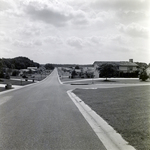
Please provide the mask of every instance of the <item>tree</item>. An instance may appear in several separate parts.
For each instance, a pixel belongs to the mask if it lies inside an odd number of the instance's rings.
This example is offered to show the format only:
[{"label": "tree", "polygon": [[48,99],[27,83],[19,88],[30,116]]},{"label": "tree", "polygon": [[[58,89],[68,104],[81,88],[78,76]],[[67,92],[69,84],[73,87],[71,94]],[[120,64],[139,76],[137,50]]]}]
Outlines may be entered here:
[{"label": "tree", "polygon": [[71,73],[71,78],[74,78],[77,74],[75,70],[74,69]]},{"label": "tree", "polygon": [[147,74],[146,70],[143,70],[140,75],[139,79],[143,80],[141,81],[146,81],[149,77]]},{"label": "tree", "polygon": [[44,67],[48,70],[53,70],[54,68],[54,66],[53,65],[48,63],[47,65],[46,63]]},{"label": "tree", "polygon": [[107,78],[113,77],[117,75],[117,70],[118,72],[117,66],[112,64],[103,64],[98,68],[99,70],[99,72],[101,77],[105,77],[106,79],[107,82]]},{"label": "tree", "polygon": [[12,76],[18,76],[19,75],[19,71],[17,70],[13,70],[12,72]]},{"label": "tree", "polygon": [[4,58],[0,59],[0,69],[3,68],[19,69],[26,69],[28,67],[38,67],[38,69],[40,65],[38,63],[34,62],[28,58],[26,57],[17,57],[10,59],[6,59]]},{"label": "tree", "polygon": [[149,66],[145,63],[141,62],[134,62],[138,65],[137,68],[140,69],[145,69]]},{"label": "tree", "polygon": [[79,69],[81,68],[77,65],[76,67],[75,65],[75,69]]}]

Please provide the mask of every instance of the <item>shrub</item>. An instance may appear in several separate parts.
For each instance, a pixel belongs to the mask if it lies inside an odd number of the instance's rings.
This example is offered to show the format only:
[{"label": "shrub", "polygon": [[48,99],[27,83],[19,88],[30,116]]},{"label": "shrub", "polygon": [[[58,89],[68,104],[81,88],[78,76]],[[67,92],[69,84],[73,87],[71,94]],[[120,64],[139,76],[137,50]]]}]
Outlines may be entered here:
[{"label": "shrub", "polygon": [[141,81],[146,81],[149,77],[146,72],[145,70],[142,72],[141,73],[139,79],[143,80]]},{"label": "shrub", "polygon": [[7,72],[4,77],[6,79],[10,79],[10,76]]},{"label": "shrub", "polygon": [[19,71],[18,70],[14,70],[12,73],[12,76],[18,76],[19,75]]},{"label": "shrub", "polygon": [[4,74],[1,70],[0,74],[0,78],[4,78]]}]

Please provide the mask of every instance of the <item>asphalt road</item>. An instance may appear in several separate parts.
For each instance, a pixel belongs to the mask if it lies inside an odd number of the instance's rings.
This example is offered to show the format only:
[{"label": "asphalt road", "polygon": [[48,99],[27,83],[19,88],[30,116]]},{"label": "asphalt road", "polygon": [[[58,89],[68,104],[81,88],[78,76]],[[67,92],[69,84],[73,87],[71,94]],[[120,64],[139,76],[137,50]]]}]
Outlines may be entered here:
[{"label": "asphalt road", "polygon": [[106,150],[102,143],[100,141],[97,136],[81,114],[78,109],[69,97],[66,92],[70,87],[65,86],[60,84],[57,77],[57,72],[55,69],[52,74],[43,81],[24,88],[6,93],[0,95],[0,150]]}]

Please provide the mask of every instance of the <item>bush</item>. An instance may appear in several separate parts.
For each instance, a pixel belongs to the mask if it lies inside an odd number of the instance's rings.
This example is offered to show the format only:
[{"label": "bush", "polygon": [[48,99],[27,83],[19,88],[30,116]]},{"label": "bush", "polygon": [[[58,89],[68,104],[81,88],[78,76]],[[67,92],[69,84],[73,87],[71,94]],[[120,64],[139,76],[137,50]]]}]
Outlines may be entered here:
[{"label": "bush", "polygon": [[12,76],[18,76],[19,75],[19,71],[18,70],[14,70],[12,73]]},{"label": "bush", "polygon": [[10,79],[10,76],[7,72],[4,77],[6,79]]},{"label": "bush", "polygon": [[149,77],[146,72],[145,69],[140,75],[139,79],[143,81],[146,81]]},{"label": "bush", "polygon": [[71,74],[71,78],[74,78],[77,74],[75,70],[73,70]]},{"label": "bush", "polygon": [[4,74],[1,70],[0,74],[0,78],[4,78]]}]

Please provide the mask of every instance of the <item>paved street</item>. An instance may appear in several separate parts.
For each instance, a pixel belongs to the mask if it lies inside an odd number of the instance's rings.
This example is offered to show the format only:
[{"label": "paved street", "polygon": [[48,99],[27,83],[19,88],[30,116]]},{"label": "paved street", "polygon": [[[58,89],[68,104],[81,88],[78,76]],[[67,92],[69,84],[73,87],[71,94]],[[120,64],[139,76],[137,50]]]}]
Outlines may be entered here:
[{"label": "paved street", "polygon": [[103,145],[97,137],[97,136],[81,114],[78,109],[69,97],[66,92],[68,90],[71,88],[75,88],[75,86],[65,85],[61,85],[58,80],[57,76],[57,72],[55,69],[52,74],[43,81],[17,90],[6,93],[0,95],[0,150],[47,150],[45,149],[52,150],[106,150]]}]

